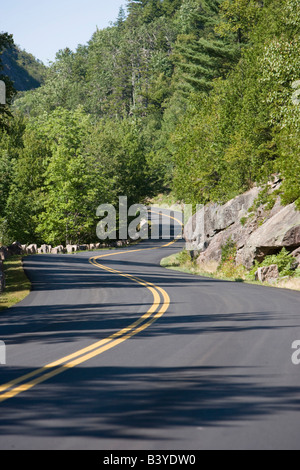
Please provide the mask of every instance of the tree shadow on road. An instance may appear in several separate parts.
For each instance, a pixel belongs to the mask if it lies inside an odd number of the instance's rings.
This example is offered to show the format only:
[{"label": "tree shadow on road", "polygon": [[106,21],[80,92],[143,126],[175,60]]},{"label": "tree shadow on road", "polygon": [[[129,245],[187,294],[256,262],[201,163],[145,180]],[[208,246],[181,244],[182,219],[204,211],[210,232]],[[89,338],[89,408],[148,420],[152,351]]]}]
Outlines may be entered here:
[{"label": "tree shadow on road", "polygon": [[[222,426],[228,429],[258,419],[264,420],[268,415],[290,411],[300,412],[300,387],[262,385],[262,380],[250,367],[245,370],[222,367],[85,367],[67,371],[47,384],[0,405],[1,411],[0,435],[7,436],[15,434],[22,435],[32,438],[49,437],[73,437],[98,439],[97,446],[112,444],[114,440],[122,439],[126,442],[151,439],[158,448],[166,439],[172,448],[172,439],[180,433],[180,429],[204,427],[209,428]],[[183,436],[182,445],[187,446]]]}]

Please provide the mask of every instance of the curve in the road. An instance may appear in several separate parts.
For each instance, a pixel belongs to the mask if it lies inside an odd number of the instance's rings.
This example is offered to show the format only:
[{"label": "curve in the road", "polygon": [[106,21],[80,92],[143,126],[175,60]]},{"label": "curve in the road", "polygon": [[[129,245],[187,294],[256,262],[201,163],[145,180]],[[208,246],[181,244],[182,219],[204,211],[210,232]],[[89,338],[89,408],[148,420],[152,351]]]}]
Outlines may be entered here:
[{"label": "curve in the road", "polygon": [[[179,239],[179,235],[173,240],[164,245],[150,248],[118,252],[111,253],[90,258],[89,262],[100,269],[129,279],[148,289],[153,294],[153,304],[147,312],[132,324],[108,337],[74,353],[35,370],[30,373],[17,378],[1,386],[0,387],[0,403],[1,403],[31,389],[37,385],[42,383],[103,353],[117,346],[148,328],[156,321],[163,316],[170,306],[170,298],[167,292],[162,288],[140,278],[108,267],[98,262],[101,259],[122,254],[152,250],[167,247],[175,243]],[[172,219],[182,225],[180,220],[170,215],[165,216]],[[151,210],[152,213],[159,214],[158,212]]]}]

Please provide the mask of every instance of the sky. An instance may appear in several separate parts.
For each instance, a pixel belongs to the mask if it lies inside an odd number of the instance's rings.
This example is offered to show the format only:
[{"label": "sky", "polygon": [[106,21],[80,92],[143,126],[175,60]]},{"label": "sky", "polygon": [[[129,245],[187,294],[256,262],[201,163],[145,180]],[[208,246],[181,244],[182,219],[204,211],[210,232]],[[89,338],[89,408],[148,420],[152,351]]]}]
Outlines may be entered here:
[{"label": "sky", "polygon": [[67,47],[74,51],[79,44],[87,44],[97,28],[102,29],[108,26],[116,20],[121,6],[126,7],[126,0],[20,0],[0,0],[0,32],[7,32],[13,35],[15,43],[23,49],[32,54],[46,65],[51,61],[55,61],[55,56],[58,51]]}]

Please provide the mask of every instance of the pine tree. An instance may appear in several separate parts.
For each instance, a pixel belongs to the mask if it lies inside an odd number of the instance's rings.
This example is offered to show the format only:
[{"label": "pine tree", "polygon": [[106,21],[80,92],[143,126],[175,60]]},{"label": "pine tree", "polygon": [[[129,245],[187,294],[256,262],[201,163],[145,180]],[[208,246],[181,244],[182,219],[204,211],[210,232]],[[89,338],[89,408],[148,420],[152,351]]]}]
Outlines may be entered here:
[{"label": "pine tree", "polygon": [[197,91],[209,91],[212,87],[212,80],[219,77],[225,77],[230,68],[235,56],[235,52],[230,45],[226,45],[220,39],[209,40],[202,38],[197,41],[193,41],[190,37],[185,37],[178,46],[178,50],[182,61],[177,65],[181,73],[182,85],[182,90],[186,92]]},{"label": "pine tree", "polygon": [[182,7],[181,12],[186,17],[183,22],[184,34],[179,35],[176,45],[174,55],[174,61],[176,69],[175,79],[178,81],[178,89],[184,94],[188,94],[192,92],[208,92],[212,87],[212,82],[214,78],[225,77],[232,66],[237,60],[239,56],[239,52],[237,46],[229,40],[225,40],[221,38],[216,34],[215,30],[218,20],[218,16],[219,0],[211,0],[207,2],[194,0],[186,0]]},{"label": "pine tree", "polygon": [[156,18],[162,15],[162,5],[160,0],[127,0],[127,9],[129,13],[129,20],[131,19],[138,20],[140,24],[150,23]]},{"label": "pine tree", "polygon": [[124,25],[126,18],[126,14],[124,9],[122,5],[119,10],[118,16],[116,21],[115,24],[118,28],[122,28]]},{"label": "pine tree", "polygon": [[172,17],[181,6],[183,0],[162,0],[162,8],[163,14],[167,16],[168,17]]},{"label": "pine tree", "polygon": [[130,15],[134,15],[142,13],[141,18],[142,16],[143,23],[151,23],[154,19],[163,15],[167,17],[172,17],[182,4],[183,0],[127,0],[127,9]]}]

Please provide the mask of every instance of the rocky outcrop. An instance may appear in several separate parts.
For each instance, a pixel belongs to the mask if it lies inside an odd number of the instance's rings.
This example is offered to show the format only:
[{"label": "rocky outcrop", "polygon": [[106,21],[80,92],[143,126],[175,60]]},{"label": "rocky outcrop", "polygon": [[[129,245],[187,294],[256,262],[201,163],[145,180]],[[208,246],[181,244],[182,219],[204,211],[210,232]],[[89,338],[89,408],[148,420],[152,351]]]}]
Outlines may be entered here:
[{"label": "rocky outcrop", "polygon": [[[218,244],[223,242],[223,234],[228,240],[229,232],[231,236],[236,232],[237,222],[241,231],[242,226],[239,222],[248,215],[248,211],[254,203],[259,194],[259,188],[254,188],[244,194],[239,196],[223,205],[213,204],[206,205],[191,218],[185,226],[184,236],[190,250],[202,251],[206,250],[213,241],[215,250]],[[219,253],[216,253],[213,259],[219,259]],[[223,233],[227,231],[225,235]]]},{"label": "rocky outcrop", "polygon": [[291,252],[300,246],[300,212],[296,210],[295,204],[291,204],[281,208],[278,212],[268,219],[250,235],[241,251],[237,254],[237,262],[248,267],[252,265],[254,260],[261,262],[267,255],[278,253],[283,248],[285,248]]},{"label": "rocky outcrop", "polygon": [[273,263],[273,265],[258,268],[258,269],[255,275],[256,280],[262,282],[274,283],[279,277],[279,269],[277,265]]},{"label": "rocky outcrop", "polygon": [[295,259],[299,266],[300,264],[300,247],[298,248],[291,253],[291,254]]},{"label": "rocky outcrop", "polygon": [[[196,252],[198,264],[206,264],[212,261],[220,263],[222,255],[222,247],[230,240],[236,247],[236,263],[250,269],[256,260],[260,262],[268,255],[278,253],[283,248],[294,253],[295,257],[300,258],[300,213],[293,204],[282,207],[279,196],[271,210],[262,205],[250,213],[251,209],[260,192],[260,188],[254,188],[244,194],[237,197],[223,205],[211,204],[204,207],[188,221],[185,227],[184,234],[187,244],[187,249]],[[270,190],[270,193],[278,186],[274,185]]]}]

